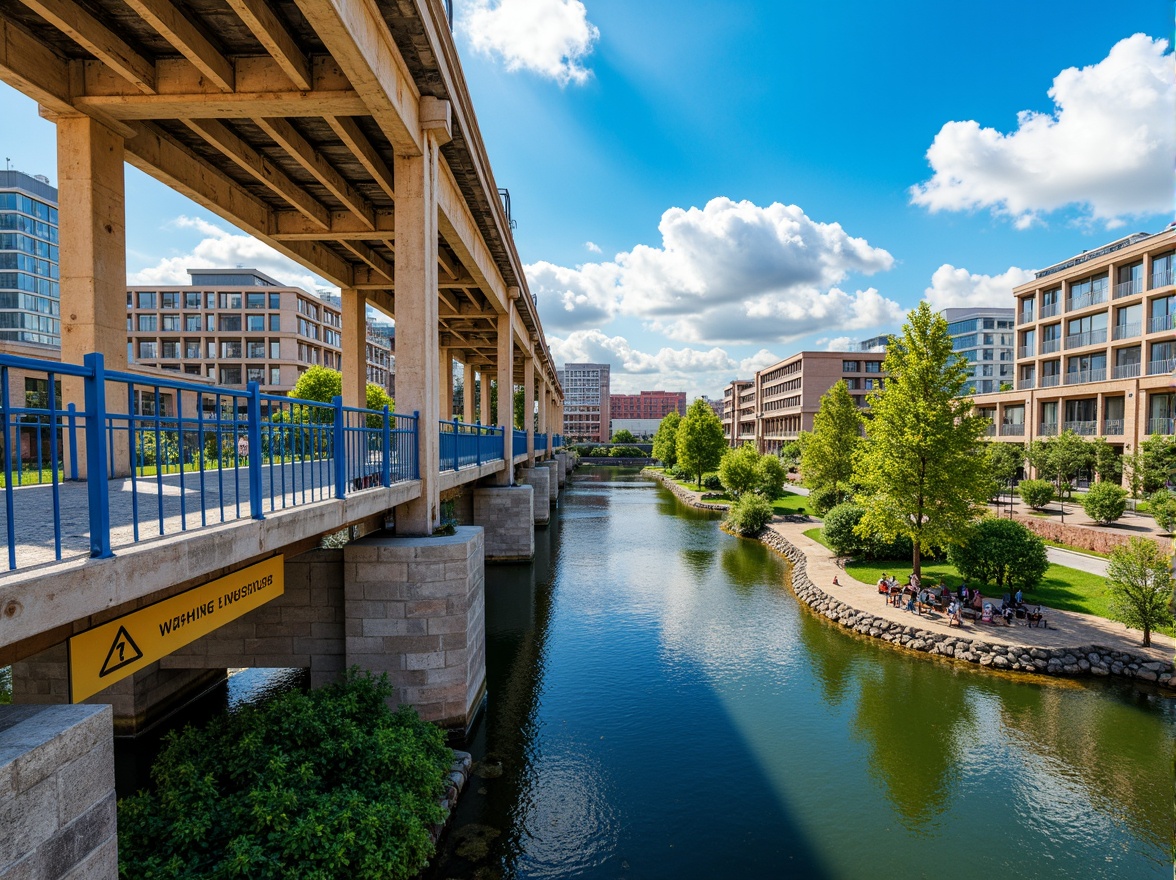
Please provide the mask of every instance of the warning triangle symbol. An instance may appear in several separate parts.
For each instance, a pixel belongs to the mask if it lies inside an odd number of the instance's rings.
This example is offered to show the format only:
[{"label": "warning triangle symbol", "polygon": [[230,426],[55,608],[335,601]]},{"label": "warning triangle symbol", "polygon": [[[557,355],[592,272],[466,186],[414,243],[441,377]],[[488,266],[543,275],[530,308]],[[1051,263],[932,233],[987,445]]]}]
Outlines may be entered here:
[{"label": "warning triangle symbol", "polygon": [[108,654],[99,673],[99,678],[104,677],[142,658],[143,654],[124,627],[120,625]]}]

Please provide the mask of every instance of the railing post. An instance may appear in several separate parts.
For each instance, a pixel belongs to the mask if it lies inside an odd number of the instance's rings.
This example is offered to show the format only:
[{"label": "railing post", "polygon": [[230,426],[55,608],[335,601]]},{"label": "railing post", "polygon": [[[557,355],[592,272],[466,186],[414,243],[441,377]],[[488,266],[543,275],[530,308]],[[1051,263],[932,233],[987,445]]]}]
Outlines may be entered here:
[{"label": "railing post", "polygon": [[86,416],[87,482],[91,556],[95,558],[111,558],[109,494],[107,460],[106,412],[104,359],[101,352],[85,354],[82,362],[89,372],[84,378],[84,399]]},{"label": "railing post", "polygon": [[482,447],[482,429],[480,423],[475,428],[475,460],[476,466],[480,468],[482,461],[481,451]]},{"label": "railing post", "polygon": [[74,481],[78,481],[78,461],[76,405],[72,402],[67,405],[68,419],[68,427],[70,466],[70,480]]},{"label": "railing post", "polygon": [[255,520],[264,520],[262,501],[263,497],[262,484],[262,456],[260,390],[258,382],[248,382],[247,387],[247,411],[248,469],[251,517]]},{"label": "railing post", "polygon": [[384,487],[389,487],[391,484],[391,423],[393,418],[387,405],[383,406],[383,447],[382,470],[382,479]]},{"label": "railing post", "polygon": [[454,443],[453,444],[453,463],[455,472],[460,469],[460,438],[459,421],[455,418],[453,422]]},{"label": "railing post", "polygon": [[420,469],[419,464],[421,459],[420,446],[421,441],[420,422],[420,415],[419,410],[413,412],[413,420],[416,443],[414,445],[413,479],[420,480]]},{"label": "railing post", "polygon": [[334,410],[334,430],[333,434],[335,479],[336,487],[336,498],[341,500],[346,496],[347,464],[345,450],[345,428],[344,423],[345,415],[342,396],[335,396],[333,400]]}]

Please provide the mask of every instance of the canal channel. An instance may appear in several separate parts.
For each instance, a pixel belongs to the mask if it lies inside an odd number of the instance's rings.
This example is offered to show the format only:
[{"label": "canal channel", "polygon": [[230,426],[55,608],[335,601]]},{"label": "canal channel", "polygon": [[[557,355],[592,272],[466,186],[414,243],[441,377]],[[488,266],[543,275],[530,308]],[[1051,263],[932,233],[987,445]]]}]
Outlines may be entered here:
[{"label": "canal channel", "polygon": [[1176,726],[1176,700],[1144,686],[1095,680],[1070,681],[1002,675],[852,637],[801,608],[788,588],[788,564],[760,544],[722,533],[716,516],[686,507],[658,484],[632,470],[592,468],[578,471],[549,527],[539,532],[534,564],[487,567],[488,703],[468,745],[478,763],[429,876],[435,878],[708,878],[725,877],[1146,878],[1171,877],[1173,737]]}]

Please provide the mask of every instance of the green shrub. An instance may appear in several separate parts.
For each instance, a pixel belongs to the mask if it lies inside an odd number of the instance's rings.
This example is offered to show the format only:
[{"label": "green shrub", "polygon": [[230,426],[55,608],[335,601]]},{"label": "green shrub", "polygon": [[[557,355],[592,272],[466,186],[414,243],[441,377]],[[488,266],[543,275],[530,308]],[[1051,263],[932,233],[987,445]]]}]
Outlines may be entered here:
[{"label": "green shrub", "polygon": [[757,480],[756,471],[760,456],[754,445],[747,443],[737,448],[728,450],[723,453],[718,470],[718,474],[723,486],[732,497],[737,498],[753,490]]},{"label": "green shrub", "polygon": [[1019,522],[988,516],[982,518],[968,529],[961,543],[948,547],[948,559],[966,580],[994,586],[997,592],[1012,591],[1015,587],[1029,592],[1039,583],[1049,565],[1044,541]]},{"label": "green shrub", "polygon": [[1170,534],[1176,529],[1176,493],[1165,489],[1161,489],[1150,496],[1148,500],[1148,510],[1154,517],[1159,528]]},{"label": "green shrub", "polygon": [[778,457],[771,455],[762,455],[756,467],[756,482],[755,491],[763,497],[770,500],[778,498],[782,495],[787,472],[782,462]]},{"label": "green shrub", "polygon": [[822,535],[827,545],[839,556],[855,555],[861,551],[864,540],[854,533],[854,529],[864,514],[864,508],[851,502],[845,502],[832,507],[825,515],[822,530]]},{"label": "green shrub", "polygon": [[1127,490],[1117,484],[1103,481],[1094,483],[1088,490],[1082,501],[1083,509],[1090,518],[1098,523],[1105,524],[1113,522],[1122,516],[1126,508]]},{"label": "green shrub", "polygon": [[1047,480],[1026,480],[1019,483],[1018,490],[1023,501],[1032,508],[1039,510],[1047,506],[1054,498],[1054,486]]},{"label": "green shrub", "polygon": [[774,514],[771,504],[765,499],[753,493],[747,493],[731,506],[724,521],[728,528],[744,536],[753,536],[762,530],[772,518]]},{"label": "green shrub", "polygon": [[846,500],[843,493],[828,487],[811,490],[809,497],[811,506],[818,516],[825,516],[832,508]]},{"label": "green shrub", "polygon": [[375,679],[352,670],[344,682],[305,694],[291,693],[212,721],[204,730],[189,727],[170,734],[150,773],[157,789],[120,800],[118,820],[120,876],[128,878],[250,877],[265,880],[336,877],[411,878],[423,870],[434,849],[428,830],[445,815],[438,802],[452,757],[439,728],[421,721],[410,707],[391,713],[384,700],[393,693],[385,678]]},{"label": "green shrub", "polygon": [[722,482],[718,475],[712,474],[703,478],[703,485],[705,489],[712,491],[722,490],[723,486]]},{"label": "green shrub", "polygon": [[644,458],[648,457],[646,453],[637,447],[631,446],[613,446],[608,453],[609,457],[628,458]]},{"label": "green shrub", "polygon": [[590,457],[607,457],[611,454],[609,448],[604,446],[597,446],[592,448],[587,454]]}]

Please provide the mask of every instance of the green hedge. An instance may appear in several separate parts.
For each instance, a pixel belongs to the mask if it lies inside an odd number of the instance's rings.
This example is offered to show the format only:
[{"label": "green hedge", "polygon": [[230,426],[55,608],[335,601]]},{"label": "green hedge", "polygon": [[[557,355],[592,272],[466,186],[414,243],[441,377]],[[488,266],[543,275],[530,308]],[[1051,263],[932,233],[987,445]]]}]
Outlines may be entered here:
[{"label": "green hedge", "polygon": [[171,732],[150,773],[156,788],[119,801],[119,877],[147,880],[158,878],[247,878],[264,880],[354,877],[406,880],[421,871],[434,850],[429,829],[444,818],[439,802],[452,755],[439,728],[420,720],[410,707],[391,712],[384,700],[393,693],[385,677],[375,679],[352,670],[343,682],[305,694],[291,693],[213,720],[206,728]]}]

